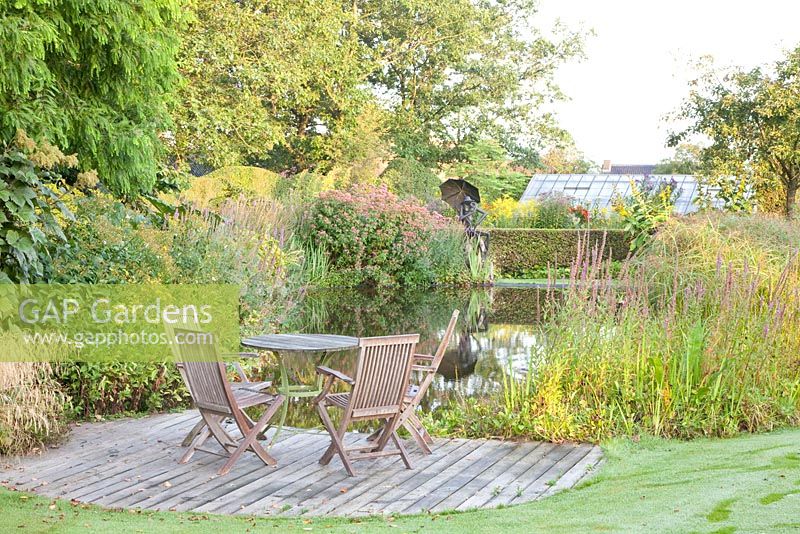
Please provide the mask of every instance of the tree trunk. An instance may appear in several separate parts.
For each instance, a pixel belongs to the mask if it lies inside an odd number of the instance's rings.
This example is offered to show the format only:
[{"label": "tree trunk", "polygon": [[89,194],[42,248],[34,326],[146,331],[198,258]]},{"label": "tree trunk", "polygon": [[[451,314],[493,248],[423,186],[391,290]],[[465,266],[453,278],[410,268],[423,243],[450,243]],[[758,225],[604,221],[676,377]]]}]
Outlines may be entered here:
[{"label": "tree trunk", "polygon": [[796,207],[797,193],[800,188],[800,178],[789,179],[786,185],[786,207],[785,205],[787,219],[792,220],[795,218]]}]

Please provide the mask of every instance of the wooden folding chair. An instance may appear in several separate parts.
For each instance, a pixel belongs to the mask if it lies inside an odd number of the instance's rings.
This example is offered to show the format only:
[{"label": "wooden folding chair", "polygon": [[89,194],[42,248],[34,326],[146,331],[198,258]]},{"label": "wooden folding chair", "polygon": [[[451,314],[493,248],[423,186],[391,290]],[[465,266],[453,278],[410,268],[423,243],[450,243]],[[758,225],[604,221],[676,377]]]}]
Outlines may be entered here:
[{"label": "wooden folding chair", "polygon": [[[238,361],[226,362],[234,369],[240,381],[232,382],[231,386],[235,395],[241,395],[245,396],[252,392],[262,392],[272,386],[272,381],[251,381]],[[175,341],[175,328],[166,321],[163,325],[170,343],[170,347],[176,360],[176,366],[191,395],[191,390],[181,362],[180,346]],[[181,445],[187,448],[193,441],[206,427],[205,421],[201,418],[194,426],[185,437]],[[224,359],[246,357],[257,358],[258,354],[250,352],[239,352],[230,354],[221,354]],[[201,332],[198,324],[185,325],[185,327],[190,327],[192,332]],[[204,434],[207,439],[211,434],[207,431]]]},{"label": "wooden folding chair", "polygon": [[[453,334],[459,315],[459,310],[454,310],[444,335],[434,355],[414,354],[415,362],[411,371],[421,373],[419,383],[409,383],[403,401],[403,410],[396,423],[398,428],[402,425],[409,433],[416,443],[425,454],[431,454],[430,444],[433,444],[433,440],[416,414],[417,409],[434,379]],[[384,429],[380,428],[366,439],[373,442]]]},{"label": "wooden folding chair", "polygon": [[[271,387],[272,381],[251,381],[248,377],[241,365],[237,362],[226,362],[226,365],[231,365],[239,377],[240,381],[230,382],[230,384],[235,396],[246,396],[253,392],[262,392]],[[187,448],[197,436],[206,429],[206,424],[203,418],[200,419],[185,437],[181,445]],[[178,362],[176,365],[191,395],[191,391],[182,363]],[[258,354],[242,352],[228,355],[224,353],[222,356],[227,358],[228,356],[241,357],[257,357]],[[211,435],[207,432],[205,434],[206,438]]]},{"label": "wooden folding chair", "polygon": [[[178,349],[184,360],[181,364],[193,400],[206,426],[194,439],[178,463],[187,463],[196,451],[220,454],[216,452],[199,448],[209,436],[213,436],[223,448],[224,453],[219,455],[229,458],[218,472],[221,475],[227,474],[244,451],[251,450],[268,466],[275,466],[278,462],[256,441],[263,433],[269,422],[284,401],[284,397],[280,395],[274,396],[260,392],[243,390],[235,394],[227,378],[225,364],[218,360],[214,344],[181,344]],[[267,407],[258,421],[254,422],[244,413],[243,408],[262,405]],[[242,436],[239,440],[230,435],[222,426],[224,420],[230,418],[235,422]],[[193,331],[176,329],[176,333]]]},{"label": "wooden folding chair", "polygon": [[[403,408],[403,399],[411,371],[414,352],[420,335],[413,334],[359,339],[360,351],[354,380],[340,372],[321,366],[316,369],[325,379],[322,391],[314,401],[324,426],[331,436],[331,444],[318,462],[326,466],[337,452],[350,476],[355,476],[351,461],[399,454],[407,469],[411,466],[406,450],[396,434],[397,422]],[[346,448],[343,442],[349,423],[374,419],[386,420],[383,430],[373,443],[364,447]],[[330,406],[344,410],[338,429],[333,423],[327,410]],[[331,393],[331,388],[337,379],[352,386],[350,393]],[[390,438],[397,450],[384,450]]]}]

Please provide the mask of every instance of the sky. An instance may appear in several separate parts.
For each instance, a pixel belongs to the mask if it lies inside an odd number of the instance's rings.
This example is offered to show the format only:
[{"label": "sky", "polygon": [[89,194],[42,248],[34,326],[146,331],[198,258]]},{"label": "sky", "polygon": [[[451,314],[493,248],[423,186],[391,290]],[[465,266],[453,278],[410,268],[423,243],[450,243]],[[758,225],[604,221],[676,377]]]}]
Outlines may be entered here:
[{"label": "sky", "polygon": [[540,21],[546,24],[558,18],[570,28],[593,29],[596,35],[588,39],[586,46],[587,60],[565,64],[555,78],[570,100],[554,104],[560,124],[572,134],[578,147],[590,161],[638,164],[655,163],[673,153],[664,143],[670,128],[664,117],[676,109],[688,92],[687,82],[692,78],[692,66],[701,56],[712,55],[718,65],[737,65],[749,67],[779,59],[782,51],[800,44],[800,0],[540,0]]}]

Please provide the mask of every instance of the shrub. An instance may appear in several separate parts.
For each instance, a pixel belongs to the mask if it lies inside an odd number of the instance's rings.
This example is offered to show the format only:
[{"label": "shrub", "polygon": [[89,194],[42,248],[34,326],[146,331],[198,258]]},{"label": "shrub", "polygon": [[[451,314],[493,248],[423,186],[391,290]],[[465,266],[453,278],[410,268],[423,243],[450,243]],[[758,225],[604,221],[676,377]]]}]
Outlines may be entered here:
[{"label": "shrub", "polygon": [[572,208],[572,202],[570,198],[560,194],[552,193],[540,196],[537,200],[538,210],[536,220],[536,228],[550,229],[569,228],[574,228],[576,225],[576,221],[571,210]]},{"label": "shrub", "polygon": [[680,192],[674,179],[668,182],[656,180],[645,176],[641,181],[631,183],[631,193],[628,197],[616,199],[614,205],[615,209],[623,219],[625,231],[631,236],[630,251],[635,251],[643,247],[648,241],[653,232],[662,224],[666,222],[674,211],[675,204]]},{"label": "shrub", "polygon": [[292,305],[293,291],[297,289],[288,279],[293,267],[301,261],[303,251],[291,248],[293,242],[289,226],[293,216],[291,210],[273,201],[262,199],[248,200],[227,200],[220,208],[221,223],[215,216],[205,217],[189,214],[173,219],[167,228],[172,238],[169,253],[175,264],[176,274],[172,281],[186,283],[228,283],[241,285],[240,320],[244,333],[261,333],[273,330],[283,322]]},{"label": "shrub", "polygon": [[331,191],[321,194],[318,201],[314,203],[307,225],[307,237],[314,245],[323,249],[329,254],[332,267],[338,271],[338,283],[348,285],[370,284],[377,285],[426,285],[434,279],[428,258],[434,232],[447,228],[448,222],[440,215],[430,212],[413,201],[400,199],[384,187],[365,187],[351,192]]},{"label": "shrub", "polygon": [[49,363],[22,363],[0,362],[0,456],[28,453],[60,438],[66,431],[64,412],[65,398],[58,383],[53,380]]},{"label": "shrub", "polygon": [[159,411],[187,404],[190,396],[173,362],[155,363],[137,363],[133,362],[95,363],[74,362],[60,364],[56,367],[55,376],[62,386],[68,398],[67,403],[73,417],[90,418],[94,416]]},{"label": "shrub", "polygon": [[198,207],[204,208],[221,204],[226,199],[235,199],[240,197],[251,198],[274,198],[277,184],[280,179],[279,175],[274,172],[257,167],[239,166],[232,166],[218,169],[210,173],[192,180],[190,187],[181,193],[181,197]]},{"label": "shrub", "polygon": [[442,181],[430,169],[414,159],[402,158],[395,158],[389,164],[381,176],[382,181],[387,185],[389,190],[401,197],[413,196],[424,203],[428,203],[440,198],[439,186]]},{"label": "shrub", "polygon": [[162,232],[155,228],[147,216],[130,209],[120,202],[107,197],[96,196],[77,199],[75,203],[75,220],[65,227],[67,241],[53,249],[53,281],[60,283],[140,283],[170,281],[174,276],[170,274],[172,264],[166,242],[154,247],[151,241]]},{"label": "shrub", "polygon": [[[791,276],[793,272],[786,272],[786,265],[795,259],[800,249],[800,224],[788,222],[780,216],[760,215],[745,216],[710,212],[679,219],[671,219],[664,224],[653,237],[648,247],[637,258],[637,262],[650,278],[653,291],[661,294],[671,292],[674,285],[689,286],[698,283],[706,284],[718,276],[720,269],[731,269],[737,272],[752,272],[758,286],[764,288],[775,285],[784,277]],[[800,287],[800,278],[790,278],[783,283]]]},{"label": "shrub", "polygon": [[603,250],[606,257],[619,261],[626,258],[630,247],[628,234],[620,230],[536,229],[492,229],[490,233],[490,250],[496,269],[504,276],[517,276],[538,267],[561,267],[568,266],[575,260],[581,240],[591,248],[604,244]]},{"label": "shrub", "polygon": [[510,197],[504,196],[488,204],[487,209],[488,214],[487,221],[490,225],[496,228],[535,228],[537,224],[539,211],[539,207],[537,201],[529,201],[519,202]]},{"label": "shrub", "polygon": [[434,284],[463,285],[469,282],[465,254],[467,245],[464,232],[461,227],[453,225],[434,232],[431,237],[429,245],[428,254],[422,260],[427,263],[426,270],[432,273]]},{"label": "shrub", "polygon": [[[71,283],[222,283],[239,284],[242,288],[239,318],[245,335],[272,331],[283,322],[292,306],[293,288],[288,279],[290,268],[300,259],[288,244],[292,234],[287,229],[292,215],[280,205],[268,200],[229,200],[220,205],[219,214],[200,214],[189,212],[168,219],[164,225],[114,200],[101,197],[87,197],[76,202],[76,220],[66,227],[68,242],[53,251],[55,281]],[[173,364],[112,363],[102,364],[71,363],[59,366],[57,376],[70,396],[73,415],[81,417],[129,412],[162,410],[184,403],[186,392]]]}]

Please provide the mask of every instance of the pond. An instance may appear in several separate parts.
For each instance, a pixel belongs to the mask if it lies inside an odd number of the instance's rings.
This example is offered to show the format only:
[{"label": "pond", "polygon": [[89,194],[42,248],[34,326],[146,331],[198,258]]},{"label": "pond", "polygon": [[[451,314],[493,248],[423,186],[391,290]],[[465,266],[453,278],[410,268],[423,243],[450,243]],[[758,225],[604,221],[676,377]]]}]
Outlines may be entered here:
[{"label": "pond", "polygon": [[[495,287],[474,289],[376,290],[319,290],[309,293],[300,304],[296,315],[283,331],[348,335],[357,337],[412,333],[420,333],[421,339],[417,352],[433,354],[443,336],[453,310],[460,309],[459,321],[436,377],[423,404],[424,409],[433,409],[455,398],[486,395],[502,386],[504,374],[524,372],[541,335],[538,326],[544,317],[548,299],[547,290],[534,288],[508,288]],[[292,410],[291,423],[300,426],[314,426],[318,420],[316,416],[302,400]],[[327,365],[353,374],[356,358],[355,351],[333,355]],[[313,382],[315,361],[310,357],[295,363],[292,375],[304,382]]]}]

